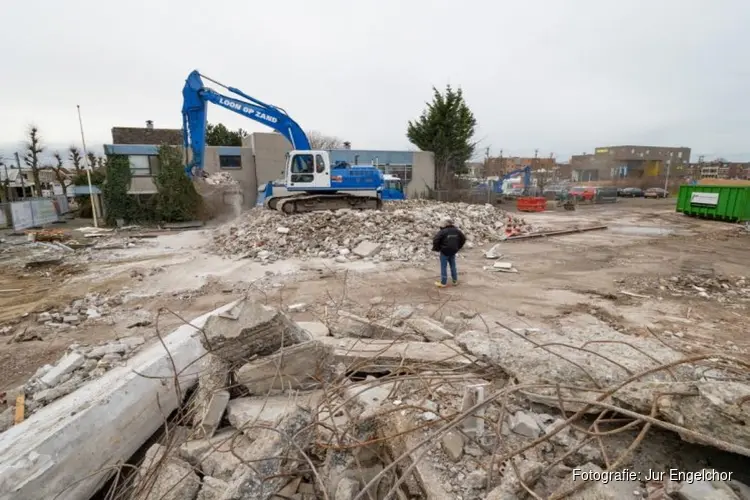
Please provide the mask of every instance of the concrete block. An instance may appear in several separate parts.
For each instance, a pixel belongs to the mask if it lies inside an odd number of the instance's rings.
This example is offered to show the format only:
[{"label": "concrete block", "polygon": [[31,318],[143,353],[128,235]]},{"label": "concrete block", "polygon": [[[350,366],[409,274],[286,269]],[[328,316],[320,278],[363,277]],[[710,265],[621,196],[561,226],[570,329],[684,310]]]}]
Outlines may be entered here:
[{"label": "concrete block", "polygon": [[209,406],[212,398],[216,392],[227,389],[230,370],[230,366],[225,360],[213,353],[208,353],[200,359],[198,363],[200,367],[200,371],[198,383],[198,389],[196,392],[194,402],[194,414],[193,421],[194,425],[199,426],[205,413]]},{"label": "concrete block", "polygon": [[283,418],[274,430],[266,430],[253,444],[251,449],[252,469],[246,468],[236,474],[230,483],[229,487],[221,499],[226,500],[248,499],[259,500],[269,500],[288,482],[288,478],[282,476],[298,466],[299,449],[304,449],[311,443],[313,435],[312,427],[313,417],[312,413],[307,409],[299,408]]},{"label": "concrete block", "polygon": [[309,322],[297,322],[298,326],[310,334],[314,338],[322,337],[326,337],[330,335],[330,330],[324,323],[316,321],[311,321]]},{"label": "concrete block", "polygon": [[428,364],[433,367],[456,369],[470,369],[474,363],[473,358],[462,354],[457,348],[441,343],[415,342],[395,342],[387,340],[340,338],[327,337],[316,340],[334,349],[334,358],[336,363],[342,362],[347,368],[367,372],[380,372],[390,369],[395,369],[405,363],[417,364],[421,363]]},{"label": "concrete block", "polygon": [[246,466],[243,462],[253,456],[251,447],[252,443],[246,436],[234,429],[230,428],[219,432],[211,438],[188,441],[179,447],[179,457],[196,467],[200,468],[205,474],[224,481],[230,481],[235,471]]},{"label": "concrete block", "polygon": [[278,352],[262,359],[245,364],[237,372],[237,382],[243,385],[253,394],[265,394],[272,390],[297,389],[306,390],[315,388],[319,383],[332,377],[334,366],[332,359],[332,349],[320,343],[320,340],[311,340],[304,343],[283,348]]},{"label": "concrete block", "polygon": [[113,354],[122,354],[126,353],[129,349],[127,344],[120,342],[95,347],[85,355],[89,358],[100,358],[106,355]]},{"label": "concrete block", "polygon": [[257,438],[258,430],[252,426],[275,426],[284,416],[293,411],[299,406],[310,407],[316,407],[324,394],[320,391],[314,391],[310,393],[251,398],[238,398],[230,400],[226,410],[227,418],[233,427],[242,431],[253,438]]},{"label": "concrete block", "polygon": [[367,240],[360,243],[353,249],[353,253],[363,258],[371,257],[377,254],[383,246],[379,243],[372,242]]},{"label": "concrete block", "polygon": [[457,462],[463,456],[464,440],[462,435],[453,431],[449,431],[443,435],[441,442],[441,446],[444,452],[453,462]]},{"label": "concrete block", "polygon": [[62,377],[72,372],[76,369],[82,366],[85,362],[85,356],[76,352],[67,354],[48,372],[39,380],[46,386],[49,387],[57,385]]},{"label": "concrete block", "polygon": [[[147,348],[129,360],[125,366],[118,367],[36,412],[23,422],[0,434],[0,500],[12,500],[22,498],[55,498],[59,500],[78,500],[91,497],[113,474],[114,466],[129,459],[157,429],[164,425],[164,417],[177,407],[181,395],[197,381],[199,368],[194,362],[206,353],[199,338],[200,330],[210,315],[232,308],[231,304],[181,326],[164,338],[164,347],[160,342]],[[179,390],[175,386],[175,367],[178,375]]]},{"label": "concrete block", "polygon": [[229,401],[230,395],[228,391],[222,390],[213,393],[206,408],[204,410],[200,426],[203,436],[208,437],[212,437],[220,423],[222,417]]},{"label": "concrete block", "polygon": [[509,426],[512,431],[523,436],[531,438],[537,438],[540,434],[541,430],[537,422],[534,417],[521,411],[519,411],[509,417]]},{"label": "concrete block", "polygon": [[204,476],[202,486],[195,500],[219,500],[228,486],[228,483],[210,476]]},{"label": "concrete block", "polygon": [[203,338],[204,348],[231,363],[238,363],[248,360],[254,355],[267,356],[277,351],[283,346],[291,346],[311,339],[312,337],[281,311],[246,298],[224,314],[211,316],[204,327],[205,338]]},{"label": "concrete block", "polygon": [[147,452],[139,471],[138,483],[135,496],[135,500],[182,500],[195,498],[200,488],[200,480],[189,464],[173,457],[163,459],[166,448],[156,443]]},{"label": "concrete block", "polygon": [[454,336],[439,323],[428,318],[413,318],[406,321],[409,327],[429,341],[434,342],[439,342],[448,339],[452,339]]}]

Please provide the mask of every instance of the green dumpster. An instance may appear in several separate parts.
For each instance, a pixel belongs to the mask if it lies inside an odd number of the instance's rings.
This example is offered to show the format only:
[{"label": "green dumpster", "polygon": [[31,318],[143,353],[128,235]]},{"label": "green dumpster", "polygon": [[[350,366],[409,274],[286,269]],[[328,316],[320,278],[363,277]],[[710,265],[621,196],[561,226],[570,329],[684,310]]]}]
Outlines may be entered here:
[{"label": "green dumpster", "polygon": [[679,191],[676,210],[687,215],[734,222],[750,221],[750,186],[682,185]]}]

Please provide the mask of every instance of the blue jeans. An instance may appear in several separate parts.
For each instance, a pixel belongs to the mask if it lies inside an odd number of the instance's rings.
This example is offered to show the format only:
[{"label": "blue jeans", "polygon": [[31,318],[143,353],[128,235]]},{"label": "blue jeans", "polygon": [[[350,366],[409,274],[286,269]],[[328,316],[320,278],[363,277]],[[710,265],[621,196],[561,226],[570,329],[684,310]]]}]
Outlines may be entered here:
[{"label": "blue jeans", "polygon": [[446,285],[447,283],[447,267],[450,266],[451,276],[453,282],[457,282],[458,278],[456,264],[456,259],[455,255],[447,256],[441,253],[440,256],[441,280],[441,284]]}]

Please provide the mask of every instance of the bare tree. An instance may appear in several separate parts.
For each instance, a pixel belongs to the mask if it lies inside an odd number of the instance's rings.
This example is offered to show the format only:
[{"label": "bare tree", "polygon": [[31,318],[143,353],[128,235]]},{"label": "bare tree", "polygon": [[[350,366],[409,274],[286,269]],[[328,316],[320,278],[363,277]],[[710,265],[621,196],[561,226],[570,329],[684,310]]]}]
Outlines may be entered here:
[{"label": "bare tree", "polygon": [[82,161],[83,159],[79,150],[76,146],[71,145],[69,148],[69,158],[75,170],[76,174],[82,173],[83,169]]},{"label": "bare tree", "polygon": [[327,150],[334,149],[341,149],[343,146],[343,142],[339,137],[325,135],[317,131],[311,131],[307,134],[311,149]]},{"label": "bare tree", "polygon": [[56,179],[60,184],[62,188],[62,194],[67,197],[67,188],[66,181],[68,176],[66,171],[63,165],[63,160],[59,152],[55,152],[53,155],[56,161],[56,165],[48,167],[53,171],[55,175]]},{"label": "bare tree", "polygon": [[39,136],[39,132],[36,126],[32,125],[29,129],[28,134],[28,140],[25,145],[27,151],[24,158],[25,165],[30,166],[37,197],[41,195],[41,185],[39,172],[40,168],[39,164],[40,156],[44,149],[41,144],[41,140]]}]

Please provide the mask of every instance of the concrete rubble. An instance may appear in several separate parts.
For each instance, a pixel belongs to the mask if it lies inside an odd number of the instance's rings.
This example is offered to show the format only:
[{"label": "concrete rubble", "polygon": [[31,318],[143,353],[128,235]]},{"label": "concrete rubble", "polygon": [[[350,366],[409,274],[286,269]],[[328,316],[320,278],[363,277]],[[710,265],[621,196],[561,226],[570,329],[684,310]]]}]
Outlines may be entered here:
[{"label": "concrete rubble", "polygon": [[[144,338],[139,336],[131,336],[97,345],[74,344],[70,346],[62,357],[56,363],[42,366],[25,384],[10,392],[14,398],[7,398],[10,405],[15,404],[15,396],[25,395],[24,414],[27,418],[45,406],[69,394],[90,381],[101,377],[107,372],[116,367],[121,366],[137,352],[138,348],[146,342]],[[8,426],[0,425],[0,432],[6,430]]]},{"label": "concrete rubble", "polygon": [[[646,338],[632,339],[599,325],[585,332],[562,326],[559,331],[549,332],[531,328],[517,334],[493,327],[489,333],[468,329],[480,320],[468,312],[446,323],[423,316],[418,306],[377,304],[383,317],[364,317],[343,311],[350,328],[328,327],[321,322],[293,322],[288,312],[246,298],[204,317],[190,340],[192,358],[180,356],[177,363],[194,367],[194,391],[186,382],[180,411],[161,425],[162,431],[152,437],[132,479],[121,486],[139,500],[191,498],[204,500],[305,499],[329,498],[335,500],[409,498],[477,500],[511,500],[525,498],[527,487],[540,499],[576,487],[569,498],[594,499],[644,498],[652,491],[668,491],[684,498],[698,498],[712,487],[717,498],[741,498],[748,486],[735,479],[704,482],[587,481],[581,482],[581,471],[599,475],[631,444],[639,428],[621,431],[622,423],[598,422],[584,414],[569,422],[576,405],[560,409],[560,400],[594,399],[601,391],[659,363],[679,362],[676,352]],[[732,406],[748,387],[741,382],[719,382],[695,376],[695,366],[675,365],[670,372],[655,372],[614,393],[606,402],[636,414],[650,414],[652,394],[668,392],[657,410],[656,418],[685,427],[685,438],[700,442],[695,433],[744,446],[747,433],[738,422],[749,420],[741,404]],[[109,356],[129,355],[121,346],[131,344],[124,338],[116,343],[70,350],[58,364],[37,375],[38,382],[64,384]],[[645,439],[631,464],[644,474],[647,467],[699,470],[703,453],[694,460],[679,448],[681,440],[657,439],[653,444]],[[590,434],[607,430],[618,437],[602,447]],[[654,463],[645,459],[658,450],[668,459]],[[621,342],[631,343],[649,355],[639,356]],[[696,396],[687,400],[681,394],[692,392]],[[536,387],[541,384],[552,385],[552,390]]]},{"label": "concrete rubble", "polygon": [[[251,258],[261,262],[270,262],[285,258],[332,258],[342,262],[360,259],[379,261],[423,261],[431,255],[432,239],[442,218],[449,217],[464,231],[471,246],[505,239],[505,227],[513,227],[515,231],[522,233],[531,232],[531,227],[519,217],[505,212],[491,205],[472,205],[461,203],[440,203],[423,200],[407,200],[398,204],[388,205],[379,211],[354,211],[344,210],[304,214],[291,218],[277,212],[258,208],[245,213],[242,217],[216,230],[211,249],[222,255]],[[312,232],[317,236],[313,239],[308,237]]]}]

